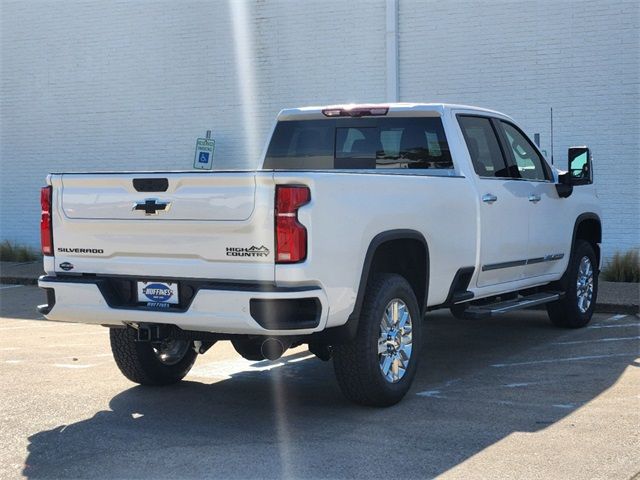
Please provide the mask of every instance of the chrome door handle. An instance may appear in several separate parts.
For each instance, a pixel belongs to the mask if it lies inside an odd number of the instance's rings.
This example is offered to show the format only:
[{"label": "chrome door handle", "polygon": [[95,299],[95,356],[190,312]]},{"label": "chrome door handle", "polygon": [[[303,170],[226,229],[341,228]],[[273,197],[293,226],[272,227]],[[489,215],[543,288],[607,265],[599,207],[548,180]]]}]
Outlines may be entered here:
[{"label": "chrome door handle", "polygon": [[498,197],[496,195],[490,194],[484,194],[482,197],[482,201],[486,203],[492,204],[493,202],[497,201]]},{"label": "chrome door handle", "polygon": [[528,198],[529,201],[535,203],[539,202],[541,199],[540,195],[536,194],[530,194]]}]

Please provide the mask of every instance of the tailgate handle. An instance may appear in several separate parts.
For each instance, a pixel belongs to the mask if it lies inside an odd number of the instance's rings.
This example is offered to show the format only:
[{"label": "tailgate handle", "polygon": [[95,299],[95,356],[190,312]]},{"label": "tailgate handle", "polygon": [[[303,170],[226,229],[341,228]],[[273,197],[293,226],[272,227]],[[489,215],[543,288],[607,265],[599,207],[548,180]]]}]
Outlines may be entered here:
[{"label": "tailgate handle", "polygon": [[168,188],[168,178],[134,178],[133,181],[133,185],[136,191],[141,192],[165,192]]}]

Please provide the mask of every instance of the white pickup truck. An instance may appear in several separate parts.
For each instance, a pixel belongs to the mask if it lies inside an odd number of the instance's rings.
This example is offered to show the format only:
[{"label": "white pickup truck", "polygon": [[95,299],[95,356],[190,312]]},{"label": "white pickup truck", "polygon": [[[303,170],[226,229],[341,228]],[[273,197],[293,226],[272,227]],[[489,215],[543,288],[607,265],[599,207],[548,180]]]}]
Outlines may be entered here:
[{"label": "white pickup truck", "polygon": [[590,321],[596,301],[602,230],[588,147],[570,148],[567,173],[554,169],[512,119],[500,113],[474,107],[440,104],[394,104],[315,107],[282,110],[278,117],[260,169],[248,171],[85,173],[51,173],[41,193],[42,210],[41,229],[45,273],[39,280],[49,302],[38,309],[49,320],[107,325],[116,363],[126,377],[141,384],[171,384],[184,378],[198,356],[218,341],[229,340],[243,357],[253,360],[276,359],[291,347],[304,344],[320,359],[332,358],[338,382],[347,398],[365,405],[386,406],[396,403],[408,392],[419,362],[423,314],[429,310],[449,307],[456,317],[481,317],[546,303],[551,322],[559,327],[580,328]]}]

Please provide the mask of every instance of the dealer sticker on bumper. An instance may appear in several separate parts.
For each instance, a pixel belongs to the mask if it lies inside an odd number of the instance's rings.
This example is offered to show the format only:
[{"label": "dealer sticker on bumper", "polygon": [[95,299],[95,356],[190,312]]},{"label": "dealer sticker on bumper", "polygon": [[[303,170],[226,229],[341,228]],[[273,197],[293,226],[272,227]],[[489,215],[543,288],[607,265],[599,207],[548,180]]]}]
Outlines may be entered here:
[{"label": "dealer sticker on bumper", "polygon": [[176,283],[154,282],[137,282],[138,296],[138,301],[140,302],[147,303],[147,305],[160,307],[165,306],[167,307],[171,304],[179,304],[178,290],[178,286]]}]

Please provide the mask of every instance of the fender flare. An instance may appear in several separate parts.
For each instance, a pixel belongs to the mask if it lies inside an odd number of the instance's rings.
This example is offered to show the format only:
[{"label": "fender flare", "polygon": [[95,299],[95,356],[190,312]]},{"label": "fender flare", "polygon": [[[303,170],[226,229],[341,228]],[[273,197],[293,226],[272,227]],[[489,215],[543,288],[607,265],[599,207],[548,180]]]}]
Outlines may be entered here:
[{"label": "fender flare", "polygon": [[[562,290],[566,290],[567,284],[567,272],[571,261],[571,257],[575,245],[577,232],[580,224],[587,220],[596,220],[600,227],[600,232],[602,235],[602,223],[600,217],[596,213],[592,212],[584,212],[577,217],[574,223],[571,242],[570,246],[569,259],[565,270],[561,278],[557,281],[552,283]],[[601,253],[597,251],[596,252],[600,261]]]},{"label": "fender flare", "polygon": [[425,289],[423,298],[418,300],[421,305],[421,316],[426,310],[429,285],[429,274],[430,260],[428,244],[423,234],[418,231],[409,229],[396,229],[382,232],[378,234],[371,240],[364,259],[355,303],[353,312],[349,316],[345,324],[337,327],[333,327],[317,334],[317,340],[322,342],[335,343],[347,341],[354,338],[357,332],[359,319],[373,260],[377,249],[383,244],[390,241],[399,240],[416,240],[422,243],[425,249],[425,270],[426,274],[425,283]]},{"label": "fender flare", "polygon": [[[596,213],[590,212],[586,212],[579,215],[576,219],[573,229],[571,247],[575,244],[576,236],[579,225],[586,220],[596,220],[600,227],[600,232],[602,235],[602,223],[600,217]],[[600,241],[601,243],[601,238]]]},{"label": "fender flare", "polygon": [[[575,244],[577,232],[579,228],[580,224],[587,220],[594,220],[598,223],[600,230],[600,240],[598,244],[602,242],[602,223],[600,217],[596,213],[590,212],[586,212],[579,215],[576,219],[574,226],[572,235],[571,250],[571,254],[573,250]],[[598,258],[599,265],[601,261],[601,252],[598,246],[595,250]]]}]

